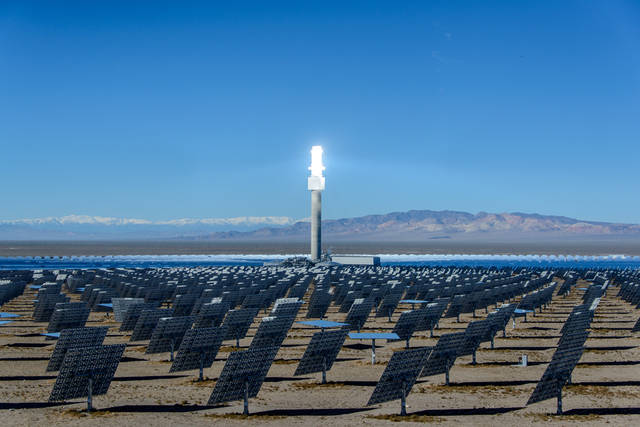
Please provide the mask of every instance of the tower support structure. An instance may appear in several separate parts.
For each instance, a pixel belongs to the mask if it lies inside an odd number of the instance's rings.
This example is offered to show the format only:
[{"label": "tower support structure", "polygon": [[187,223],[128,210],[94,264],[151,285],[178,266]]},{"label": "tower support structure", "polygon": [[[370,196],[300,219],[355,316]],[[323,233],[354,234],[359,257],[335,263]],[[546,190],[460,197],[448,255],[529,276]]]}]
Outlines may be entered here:
[{"label": "tower support structure", "polygon": [[311,150],[311,165],[309,168],[311,174],[308,178],[308,188],[311,192],[311,247],[310,249],[312,261],[320,261],[322,252],[321,226],[322,192],[325,187],[325,179],[323,172],[325,168],[322,162],[322,158],[323,150],[321,146],[313,146]]}]

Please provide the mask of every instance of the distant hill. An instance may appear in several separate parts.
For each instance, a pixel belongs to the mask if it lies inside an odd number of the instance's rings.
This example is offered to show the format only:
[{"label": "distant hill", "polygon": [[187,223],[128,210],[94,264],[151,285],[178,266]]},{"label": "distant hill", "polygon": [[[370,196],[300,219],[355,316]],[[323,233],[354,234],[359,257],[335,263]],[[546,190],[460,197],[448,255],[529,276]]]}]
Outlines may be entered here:
[{"label": "distant hill", "polygon": [[245,217],[223,218],[188,218],[160,221],[153,221],[144,219],[107,217],[80,215],[68,215],[61,217],[52,217],[28,219],[6,220],[0,220],[0,240],[111,240],[134,239],[173,239],[179,236],[199,236],[209,233],[227,231],[250,231],[266,227],[273,228],[295,224],[295,220],[288,217]]},{"label": "distant hill", "polygon": [[[539,238],[558,237],[617,236],[640,237],[640,225],[587,221],[559,216],[519,213],[502,213],[498,214],[482,212],[475,214],[453,211],[410,210],[412,211],[322,221],[322,235],[334,239],[375,240],[408,240],[466,238],[471,239],[492,237],[501,238]],[[297,222],[291,225],[279,228],[267,227],[248,232],[219,232],[197,237],[201,239],[249,239],[254,240],[276,238],[307,238],[311,229],[309,222]]]},{"label": "distant hill", "polygon": [[[391,241],[412,241],[430,239],[463,239],[470,240],[503,239],[507,240],[560,238],[577,239],[588,237],[640,238],[640,225],[587,221],[559,216],[519,213],[472,213],[452,211],[410,210],[410,211],[323,221],[323,237],[334,240]],[[0,240],[142,240],[146,239],[167,240],[301,240],[309,238],[310,224],[305,221],[296,221],[288,217],[247,217],[225,218],[185,219],[158,221],[138,219],[70,215],[61,217],[0,221]]]}]

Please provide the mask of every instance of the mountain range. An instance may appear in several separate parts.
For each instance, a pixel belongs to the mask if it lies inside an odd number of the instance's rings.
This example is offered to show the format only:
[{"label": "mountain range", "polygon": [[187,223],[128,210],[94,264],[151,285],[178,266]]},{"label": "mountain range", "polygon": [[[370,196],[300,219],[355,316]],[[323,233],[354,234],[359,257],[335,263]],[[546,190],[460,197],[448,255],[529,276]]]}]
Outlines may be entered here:
[{"label": "mountain range", "polygon": [[198,236],[210,233],[228,231],[232,230],[242,232],[246,232],[266,227],[280,227],[292,225],[296,222],[293,218],[269,216],[263,217],[204,218],[198,219],[186,218],[162,221],[153,221],[145,219],[78,215],[66,215],[68,216],[10,220],[0,220],[0,240],[95,240],[104,239],[108,240],[117,239],[173,239],[180,236]]},{"label": "mountain range", "polygon": [[[430,239],[544,239],[551,238],[578,239],[587,237],[640,238],[640,225],[589,221],[560,216],[520,213],[471,213],[455,211],[412,210],[351,218],[323,220],[322,230],[324,239],[374,241],[378,240],[411,241]],[[310,227],[308,220],[297,220],[287,217],[256,217],[181,219],[162,221],[140,219],[68,215],[70,216],[0,221],[0,240],[117,240],[121,239],[196,240],[302,240],[308,238]]]}]

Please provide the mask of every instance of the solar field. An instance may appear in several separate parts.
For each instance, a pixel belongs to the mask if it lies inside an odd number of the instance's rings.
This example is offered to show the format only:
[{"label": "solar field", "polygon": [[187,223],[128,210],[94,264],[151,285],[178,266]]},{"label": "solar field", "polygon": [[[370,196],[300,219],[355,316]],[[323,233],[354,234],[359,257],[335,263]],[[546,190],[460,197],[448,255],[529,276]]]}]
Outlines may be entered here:
[{"label": "solar field", "polygon": [[[434,422],[443,425],[587,424],[640,425],[640,334],[633,331],[640,317],[640,271],[620,271],[399,267],[232,267],[34,271],[0,271],[0,409],[4,425],[83,424],[91,420],[106,425],[193,425],[230,424],[317,425],[321,423],[348,425]],[[378,339],[396,333],[399,340]],[[375,341],[375,361],[372,365],[372,337]],[[317,307],[329,300],[327,311]],[[169,361],[172,348],[176,359]]]}]

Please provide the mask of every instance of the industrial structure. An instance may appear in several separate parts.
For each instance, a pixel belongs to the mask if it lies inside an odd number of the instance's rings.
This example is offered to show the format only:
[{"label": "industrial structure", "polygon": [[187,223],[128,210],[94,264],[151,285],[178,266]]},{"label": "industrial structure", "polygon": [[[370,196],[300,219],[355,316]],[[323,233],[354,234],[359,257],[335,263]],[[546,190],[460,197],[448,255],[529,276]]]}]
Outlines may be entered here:
[{"label": "industrial structure", "polygon": [[375,266],[380,265],[380,261],[379,257],[365,256],[341,256],[337,257],[328,255],[322,256],[321,221],[322,198],[321,197],[322,192],[325,188],[325,178],[323,175],[324,167],[322,158],[323,150],[321,146],[313,146],[311,150],[311,164],[309,168],[311,174],[308,178],[308,189],[311,193],[311,261],[317,263],[322,261],[350,265],[371,265]]},{"label": "industrial structure", "polygon": [[325,168],[322,162],[322,158],[323,150],[321,146],[313,146],[311,150],[311,165],[309,168],[311,174],[308,178],[308,188],[311,192],[311,260],[315,262],[321,261],[321,194],[325,187],[325,179],[323,172]]},{"label": "industrial structure", "polygon": [[380,266],[380,257],[376,256],[362,255],[331,255],[331,261],[338,264],[349,265],[361,265]]}]

